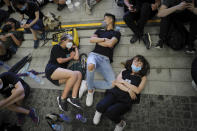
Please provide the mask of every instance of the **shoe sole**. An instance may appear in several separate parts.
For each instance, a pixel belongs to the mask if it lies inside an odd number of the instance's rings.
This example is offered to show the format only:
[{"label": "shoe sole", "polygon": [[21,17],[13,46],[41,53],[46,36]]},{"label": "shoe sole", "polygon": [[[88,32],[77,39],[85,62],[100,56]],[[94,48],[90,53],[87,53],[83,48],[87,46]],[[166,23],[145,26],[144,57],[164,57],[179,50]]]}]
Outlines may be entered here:
[{"label": "shoe sole", "polygon": [[59,97],[57,97],[58,105],[60,110],[63,111],[64,111],[60,105]]},{"label": "shoe sole", "polygon": [[[86,96],[86,105],[87,107],[91,107],[93,105],[93,101],[92,104],[89,105],[87,105],[87,96]],[[93,96],[95,91],[93,91]],[[87,94],[88,95],[88,94]]]},{"label": "shoe sole", "polygon": [[81,108],[81,107],[73,103],[72,103],[70,99],[67,99],[67,103],[68,102],[75,107],[80,108]]}]

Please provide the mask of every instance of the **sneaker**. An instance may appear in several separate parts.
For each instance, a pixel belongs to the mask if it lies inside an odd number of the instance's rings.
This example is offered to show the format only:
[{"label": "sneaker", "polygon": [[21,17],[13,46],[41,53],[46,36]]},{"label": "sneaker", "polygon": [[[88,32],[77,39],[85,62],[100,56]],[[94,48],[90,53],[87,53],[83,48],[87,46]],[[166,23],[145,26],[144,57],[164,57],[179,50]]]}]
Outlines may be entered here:
[{"label": "sneaker", "polygon": [[80,101],[78,100],[80,99],[74,98],[67,98],[67,101],[74,106],[78,108],[82,108],[81,105]]},{"label": "sneaker", "polygon": [[39,46],[39,40],[34,40],[34,47],[36,50]]},{"label": "sneaker", "polygon": [[144,36],[142,38],[143,41],[147,49],[150,49],[152,44],[151,38],[149,33],[148,33],[144,34]]},{"label": "sneaker", "polygon": [[160,41],[155,45],[155,48],[160,49],[164,48],[163,47],[164,42],[162,40],[158,40]]},{"label": "sneaker", "polygon": [[85,10],[88,15],[91,15],[92,13],[92,9],[90,4],[90,0],[86,0],[85,5]]},{"label": "sneaker", "polygon": [[100,119],[102,115],[102,113],[101,113],[97,111],[96,111],[93,119],[93,123],[94,125],[98,125],[100,121]]},{"label": "sneaker", "polygon": [[93,102],[93,100],[94,90],[92,93],[88,92],[87,95],[86,100],[86,104],[88,107],[92,106]]},{"label": "sneaker", "polygon": [[192,83],[192,87],[197,91],[197,86],[194,81],[193,79]]},{"label": "sneaker", "polygon": [[58,6],[57,10],[60,11],[61,11],[65,8],[66,4],[58,4]]},{"label": "sneaker", "polygon": [[61,109],[59,110],[66,111],[67,111],[67,101],[66,100],[62,100],[60,95],[59,97],[58,95],[57,99],[59,108]]},{"label": "sneaker", "polygon": [[121,123],[117,124],[114,131],[123,131],[124,127],[125,129],[126,123],[125,121],[121,121]]},{"label": "sneaker", "polygon": [[36,113],[35,110],[36,109],[30,109],[29,117],[31,118],[33,122],[37,125],[39,124],[39,118]]},{"label": "sneaker", "polygon": [[21,126],[24,125],[25,121],[25,114],[19,113],[17,113],[17,125]]},{"label": "sneaker", "polygon": [[137,35],[133,35],[133,36],[130,41],[131,44],[133,44],[139,40],[139,37]]},{"label": "sneaker", "polygon": [[192,55],[196,53],[196,49],[188,49],[184,51],[186,52],[184,53]]},{"label": "sneaker", "polygon": [[79,91],[79,98],[81,98],[82,97],[84,92],[88,90],[87,83],[85,80],[82,80],[81,85]]}]

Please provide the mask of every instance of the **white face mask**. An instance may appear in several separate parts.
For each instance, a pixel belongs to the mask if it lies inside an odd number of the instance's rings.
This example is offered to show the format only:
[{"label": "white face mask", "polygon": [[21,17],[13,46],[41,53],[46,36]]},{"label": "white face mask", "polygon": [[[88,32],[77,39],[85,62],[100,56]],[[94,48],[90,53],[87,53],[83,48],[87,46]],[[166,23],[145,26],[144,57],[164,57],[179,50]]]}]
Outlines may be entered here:
[{"label": "white face mask", "polygon": [[66,45],[66,46],[69,50],[73,45],[73,43],[72,42],[68,42]]},{"label": "white face mask", "polygon": [[0,89],[4,88],[3,87],[3,83],[0,84]]}]

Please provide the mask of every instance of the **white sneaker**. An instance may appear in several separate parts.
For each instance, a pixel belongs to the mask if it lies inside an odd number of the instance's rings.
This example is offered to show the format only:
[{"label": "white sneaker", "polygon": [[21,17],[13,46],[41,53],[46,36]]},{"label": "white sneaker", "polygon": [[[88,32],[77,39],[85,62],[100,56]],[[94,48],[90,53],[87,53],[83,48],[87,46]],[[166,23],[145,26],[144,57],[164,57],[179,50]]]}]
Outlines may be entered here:
[{"label": "white sneaker", "polygon": [[102,113],[101,113],[97,111],[96,111],[93,119],[93,123],[94,125],[98,125],[99,124]]},{"label": "white sneaker", "polygon": [[194,81],[193,79],[192,83],[192,87],[197,91],[197,86]]},{"label": "white sneaker", "polygon": [[84,80],[82,80],[81,85],[79,91],[79,98],[81,98],[82,97],[84,92],[87,91],[88,87],[87,86],[87,82]]},{"label": "white sneaker", "polygon": [[88,92],[87,95],[86,100],[86,104],[88,107],[92,106],[93,102],[93,100],[94,90],[92,93]]},{"label": "white sneaker", "polygon": [[124,127],[125,129],[126,123],[125,121],[120,122],[122,123],[117,124],[114,131],[123,131]]}]

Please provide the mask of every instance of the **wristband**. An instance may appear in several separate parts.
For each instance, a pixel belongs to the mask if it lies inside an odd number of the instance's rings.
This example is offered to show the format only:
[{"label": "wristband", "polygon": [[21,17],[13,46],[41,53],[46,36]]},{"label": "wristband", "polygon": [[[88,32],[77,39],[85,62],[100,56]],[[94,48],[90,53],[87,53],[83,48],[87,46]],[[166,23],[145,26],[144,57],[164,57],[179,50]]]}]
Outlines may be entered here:
[{"label": "wristband", "polygon": [[103,42],[105,42],[105,37],[104,40]]}]

